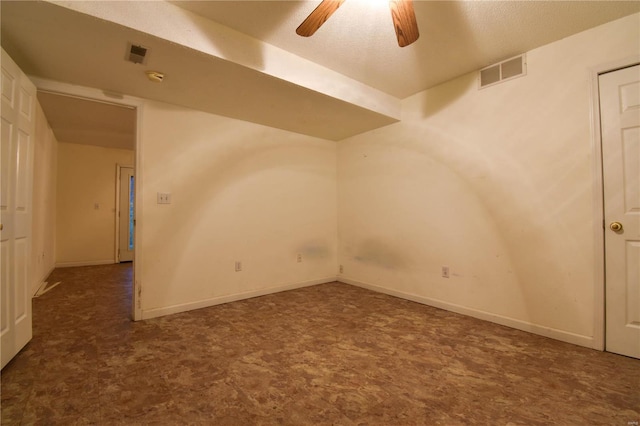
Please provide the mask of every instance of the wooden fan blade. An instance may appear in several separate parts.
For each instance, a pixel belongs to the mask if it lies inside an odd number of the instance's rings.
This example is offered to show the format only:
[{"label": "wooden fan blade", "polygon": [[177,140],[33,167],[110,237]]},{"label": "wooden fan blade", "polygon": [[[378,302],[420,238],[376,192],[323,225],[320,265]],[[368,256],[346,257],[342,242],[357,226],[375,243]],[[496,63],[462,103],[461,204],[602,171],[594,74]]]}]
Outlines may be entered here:
[{"label": "wooden fan blade", "polygon": [[296,33],[301,36],[308,37],[314,34],[329,18],[340,6],[345,0],[323,0],[300,25],[296,30]]},{"label": "wooden fan blade", "polygon": [[412,0],[390,0],[389,2],[393,23],[396,33],[399,46],[404,47],[416,41],[419,37],[419,33]]}]

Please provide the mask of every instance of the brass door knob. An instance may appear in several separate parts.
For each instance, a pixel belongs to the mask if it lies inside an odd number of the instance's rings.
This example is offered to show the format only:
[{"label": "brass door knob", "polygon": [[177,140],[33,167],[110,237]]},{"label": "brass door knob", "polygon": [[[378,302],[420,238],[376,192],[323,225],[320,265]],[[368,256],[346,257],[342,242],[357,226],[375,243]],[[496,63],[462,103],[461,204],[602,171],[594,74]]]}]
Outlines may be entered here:
[{"label": "brass door knob", "polygon": [[619,222],[611,222],[610,227],[611,230],[615,232],[619,232],[623,230],[623,225]]}]

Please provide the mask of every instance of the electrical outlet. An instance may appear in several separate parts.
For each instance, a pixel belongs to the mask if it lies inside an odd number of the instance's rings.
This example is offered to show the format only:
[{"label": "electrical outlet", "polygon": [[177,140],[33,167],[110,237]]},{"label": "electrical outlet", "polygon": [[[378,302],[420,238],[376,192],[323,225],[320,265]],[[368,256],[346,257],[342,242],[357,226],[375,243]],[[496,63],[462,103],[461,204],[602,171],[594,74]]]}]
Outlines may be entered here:
[{"label": "electrical outlet", "polygon": [[302,254],[297,254],[297,263],[301,263],[302,261]]},{"label": "electrical outlet", "polygon": [[157,204],[171,204],[171,193],[164,193],[158,192],[157,195]]},{"label": "electrical outlet", "polygon": [[238,272],[242,271],[242,263],[240,261],[236,261],[235,264],[235,271]]},{"label": "electrical outlet", "polygon": [[449,278],[450,276],[450,270],[448,266],[442,266],[442,277],[445,278]]},{"label": "electrical outlet", "polygon": [[339,265],[339,272],[340,274],[344,273],[344,269],[343,265]]}]

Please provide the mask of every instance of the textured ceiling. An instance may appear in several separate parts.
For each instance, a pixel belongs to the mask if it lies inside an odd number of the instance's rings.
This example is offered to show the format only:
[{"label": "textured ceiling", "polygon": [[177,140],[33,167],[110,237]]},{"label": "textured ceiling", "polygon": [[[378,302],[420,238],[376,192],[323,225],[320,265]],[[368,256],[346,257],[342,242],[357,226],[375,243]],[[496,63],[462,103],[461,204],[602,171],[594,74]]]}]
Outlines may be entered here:
[{"label": "textured ceiling", "polygon": [[414,7],[421,35],[418,41],[405,48],[398,48],[387,2],[376,0],[347,0],[311,38],[305,38],[295,35],[295,29],[318,4],[319,1],[177,1],[172,3],[229,27],[308,59],[397,97],[403,98],[458,76],[484,67],[606,22],[640,11],[639,1],[414,1]]},{"label": "textured ceiling", "polygon": [[61,142],[91,145],[130,150],[134,149],[136,130],[136,110],[112,104],[39,91],[38,99],[57,140]]},{"label": "textured ceiling", "polygon": [[[185,1],[168,3],[163,1],[94,1],[18,2],[3,0],[0,4],[1,45],[29,75],[174,104],[322,138],[337,140],[396,122],[400,119],[400,99],[461,75],[589,28],[640,11],[640,1],[414,1],[421,35],[417,42],[405,48],[398,48],[386,2],[370,0],[348,0],[314,36],[307,38],[297,36],[294,29],[320,1]],[[150,47],[147,65],[135,65],[125,60],[128,41]],[[149,83],[143,73],[150,69],[166,73],[163,84]]]}]

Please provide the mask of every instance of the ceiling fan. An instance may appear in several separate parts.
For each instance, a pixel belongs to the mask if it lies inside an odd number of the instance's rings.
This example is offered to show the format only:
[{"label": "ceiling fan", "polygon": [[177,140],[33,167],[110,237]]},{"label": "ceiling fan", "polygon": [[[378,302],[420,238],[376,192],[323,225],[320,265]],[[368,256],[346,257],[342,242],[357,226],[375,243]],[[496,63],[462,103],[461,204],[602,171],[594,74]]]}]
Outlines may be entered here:
[{"label": "ceiling fan", "polygon": [[[400,47],[404,47],[416,41],[419,37],[419,33],[412,0],[390,0],[389,5],[398,43]],[[329,18],[340,6],[346,0],[323,0],[300,25],[296,30],[296,33],[301,36],[308,37],[314,34]]]}]

